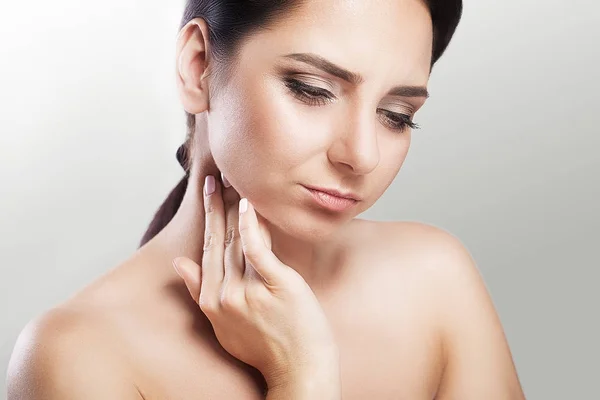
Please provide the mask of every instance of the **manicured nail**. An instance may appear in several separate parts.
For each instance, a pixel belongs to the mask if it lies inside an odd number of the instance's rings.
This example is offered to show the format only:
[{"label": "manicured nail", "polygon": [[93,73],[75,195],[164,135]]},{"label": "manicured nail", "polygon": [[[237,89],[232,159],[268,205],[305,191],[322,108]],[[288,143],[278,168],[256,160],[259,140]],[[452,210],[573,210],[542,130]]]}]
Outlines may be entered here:
[{"label": "manicured nail", "polygon": [[239,203],[239,212],[242,213],[246,212],[248,207],[248,203],[246,198],[242,198]]},{"label": "manicured nail", "polygon": [[183,278],[183,276],[180,269],[178,265],[179,258],[177,258],[173,260],[172,263],[175,270],[180,277]]},{"label": "manicured nail", "polygon": [[221,171],[221,177],[224,187],[229,188],[231,185],[229,181],[227,179],[223,174]]},{"label": "manicured nail", "polygon": [[211,195],[215,190],[215,179],[212,175],[208,175],[205,180],[205,191],[206,195]]}]

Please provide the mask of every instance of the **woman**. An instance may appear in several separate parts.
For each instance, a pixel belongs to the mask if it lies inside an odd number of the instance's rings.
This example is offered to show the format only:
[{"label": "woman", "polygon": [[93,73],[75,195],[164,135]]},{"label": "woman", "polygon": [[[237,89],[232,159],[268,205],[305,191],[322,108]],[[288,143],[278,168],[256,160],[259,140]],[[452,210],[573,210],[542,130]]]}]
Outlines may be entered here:
[{"label": "woman", "polygon": [[177,81],[182,104],[188,114],[189,136],[177,155],[187,174],[158,211],[136,254],[59,306],[29,324],[20,335],[9,369],[9,399],[263,399],[394,399],[523,399],[522,393],[504,334],[491,300],[467,250],[452,235],[428,225],[405,222],[376,222],[354,218],[377,201],[400,170],[409,148],[414,115],[426,103],[429,72],[450,41],[461,14],[461,2],[440,0],[340,1],[275,1],[189,0],[177,42]]}]

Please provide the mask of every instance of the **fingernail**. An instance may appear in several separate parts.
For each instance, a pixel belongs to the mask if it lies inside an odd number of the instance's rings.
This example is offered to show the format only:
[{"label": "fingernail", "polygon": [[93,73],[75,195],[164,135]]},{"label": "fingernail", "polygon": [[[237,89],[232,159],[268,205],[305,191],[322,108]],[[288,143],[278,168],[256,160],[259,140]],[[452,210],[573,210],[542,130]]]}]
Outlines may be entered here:
[{"label": "fingernail", "polygon": [[208,195],[212,194],[215,190],[215,179],[212,175],[208,175],[205,180],[205,191],[206,195]]},{"label": "fingernail", "polygon": [[221,171],[221,177],[223,184],[226,188],[230,187],[231,185],[229,181],[227,179],[223,174]]},{"label": "fingernail", "polygon": [[239,212],[242,213],[246,212],[248,207],[248,203],[246,198],[242,198],[239,203]]},{"label": "fingernail", "polygon": [[183,278],[180,268],[178,265],[178,258],[177,258],[173,260],[172,263],[175,270],[180,277]]}]

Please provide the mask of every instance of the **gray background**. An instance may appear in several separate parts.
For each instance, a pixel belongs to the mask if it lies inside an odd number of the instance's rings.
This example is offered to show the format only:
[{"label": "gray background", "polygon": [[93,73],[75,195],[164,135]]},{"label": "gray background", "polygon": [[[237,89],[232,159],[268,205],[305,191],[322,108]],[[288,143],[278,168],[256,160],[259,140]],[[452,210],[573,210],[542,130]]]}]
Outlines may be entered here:
[{"label": "gray background", "polygon": [[[588,399],[597,397],[599,346],[598,248],[600,219],[599,58],[600,16],[595,1],[466,0],[463,20],[448,52],[435,67],[430,84],[431,98],[416,119],[424,129],[415,132],[407,161],[389,191],[362,217],[385,220],[418,220],[444,228],[459,237],[475,257],[497,307],[528,399]],[[173,154],[184,136],[184,119],[175,88],[174,71],[175,37],[184,2],[148,0],[105,0],[100,4],[77,0],[31,1],[0,5],[0,369],[4,374],[17,334],[29,319],[60,301],[132,253],[154,211],[182,174]],[[0,397],[6,392],[2,379]]]}]

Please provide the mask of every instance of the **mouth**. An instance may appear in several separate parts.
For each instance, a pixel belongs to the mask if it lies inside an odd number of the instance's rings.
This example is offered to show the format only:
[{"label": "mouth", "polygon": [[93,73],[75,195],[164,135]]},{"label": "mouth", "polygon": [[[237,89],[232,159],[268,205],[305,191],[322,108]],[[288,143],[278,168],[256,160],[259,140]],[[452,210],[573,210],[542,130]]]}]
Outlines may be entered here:
[{"label": "mouth", "polygon": [[320,188],[315,188],[303,185],[307,190],[313,200],[320,206],[329,210],[338,212],[345,211],[356,205],[359,201],[356,195],[346,193],[342,195],[339,191],[335,190]]},{"label": "mouth", "polygon": [[345,191],[314,186],[304,186],[308,189],[328,194],[335,197],[343,199],[347,199],[357,201],[361,200],[359,196],[349,191]]}]

